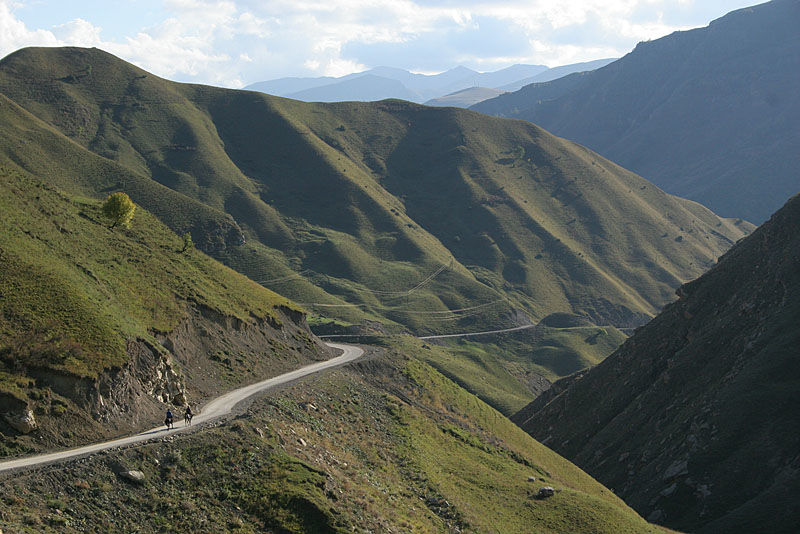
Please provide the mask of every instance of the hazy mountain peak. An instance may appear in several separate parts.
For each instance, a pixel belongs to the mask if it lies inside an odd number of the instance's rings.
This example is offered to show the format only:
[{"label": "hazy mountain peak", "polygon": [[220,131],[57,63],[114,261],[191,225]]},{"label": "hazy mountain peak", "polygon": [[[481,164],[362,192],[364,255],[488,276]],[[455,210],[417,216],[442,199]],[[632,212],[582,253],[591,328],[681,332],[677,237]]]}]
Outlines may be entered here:
[{"label": "hazy mountain peak", "polygon": [[441,74],[478,74],[478,71],[473,70],[462,65],[459,65],[455,67],[450,69]]},{"label": "hazy mountain peak", "polygon": [[460,90],[438,98],[427,101],[424,105],[433,106],[451,106],[467,108],[477,103],[504,93],[500,90],[482,87],[472,87]]},{"label": "hazy mountain peak", "polygon": [[[437,74],[426,74],[414,73],[395,67],[381,66],[335,78],[328,77],[312,78],[291,77],[251,84],[245,88],[271,94],[304,100],[330,101],[351,100],[369,101],[373,95],[368,91],[362,93],[358,91],[357,85],[350,85],[350,92],[343,94],[341,82],[371,75],[398,81],[404,86],[396,86],[390,97],[410,100],[419,103],[448,95],[461,90],[476,87],[497,88],[539,75],[543,76],[552,71],[554,76],[558,73],[572,72],[576,66],[566,66],[550,69],[542,65],[517,64],[494,72],[479,72],[461,65]],[[585,69],[591,68],[587,63]]]}]

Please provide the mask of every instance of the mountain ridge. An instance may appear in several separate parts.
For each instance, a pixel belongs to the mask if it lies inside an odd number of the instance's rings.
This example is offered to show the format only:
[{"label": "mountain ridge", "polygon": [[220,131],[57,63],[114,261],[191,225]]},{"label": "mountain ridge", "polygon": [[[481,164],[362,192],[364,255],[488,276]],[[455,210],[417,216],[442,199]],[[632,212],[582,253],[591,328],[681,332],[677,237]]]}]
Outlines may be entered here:
[{"label": "mountain ridge", "polygon": [[592,71],[603,67],[617,59],[615,58],[607,58],[549,68],[547,70],[530,77],[517,80],[511,83],[496,88],[504,91],[516,91],[527,85],[534,83],[541,83],[555,80],[571,74]]},{"label": "mountain ridge", "polygon": [[[249,84],[243,88],[280,96],[307,101],[372,101],[384,98],[399,98],[418,103],[422,103],[473,87],[507,90],[511,86],[518,90],[520,84],[553,79],[572,72],[588,70],[607,64],[609,60],[598,60],[549,68],[543,65],[516,64],[494,72],[478,72],[461,65],[438,74],[419,74],[392,67],[377,67],[361,72],[338,77],[299,78],[295,77],[277,79]],[[377,95],[373,87],[378,83],[386,88],[393,87],[394,92]],[[388,80],[393,80],[401,84],[393,85]],[[379,82],[375,79],[370,77],[380,78]]]},{"label": "mountain ridge", "polygon": [[800,22],[800,4],[795,0],[775,0],[725,15],[706,27],[675,33],[653,41],[639,43],[633,51],[609,65],[579,77],[573,75],[544,84],[531,85],[509,94],[476,104],[473,109],[487,113],[530,120],[555,133],[581,143],[641,175],[665,190],[700,202],[721,214],[762,222],[800,188],[795,170],[800,161],[794,148],[800,144],[800,134],[795,126],[800,120],[800,99],[794,89],[800,82],[800,39],[794,29]]},{"label": "mountain ridge", "polygon": [[[585,315],[596,324],[629,327],[643,323],[673,297],[674,288],[704,271],[732,243],[750,231],[749,223],[721,219],[698,204],[673,197],[582,147],[553,136],[528,122],[499,119],[456,108],[429,108],[405,102],[310,104],[250,92],[168,82],[96,49],[25,49],[0,61],[0,93],[5,94],[0,162],[44,177],[73,194],[100,198],[121,189],[180,235],[189,232],[198,246],[233,268],[310,309],[316,315],[337,320],[326,332],[360,326],[367,332],[430,334],[488,330],[530,323],[557,312]],[[543,351],[506,369],[527,384],[526,371],[554,365],[553,352]],[[571,366],[587,361],[570,353]],[[578,368],[558,366],[558,375]],[[581,346],[563,341],[561,347]]]}]

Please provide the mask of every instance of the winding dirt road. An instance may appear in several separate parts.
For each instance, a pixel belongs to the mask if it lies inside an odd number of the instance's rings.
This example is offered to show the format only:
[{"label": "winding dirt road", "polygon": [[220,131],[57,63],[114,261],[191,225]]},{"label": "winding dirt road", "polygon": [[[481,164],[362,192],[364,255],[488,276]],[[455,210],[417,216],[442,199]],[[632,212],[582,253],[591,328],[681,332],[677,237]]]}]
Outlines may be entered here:
[{"label": "winding dirt road", "polygon": [[417,337],[419,339],[424,340],[437,339],[461,337],[469,337],[494,334],[508,333],[533,328],[537,326],[536,324],[530,324],[521,326],[503,329],[486,331],[454,334],[434,335]]},{"label": "winding dirt road", "polygon": [[[325,361],[308,365],[296,370],[247,386],[232,391],[212,400],[203,407],[201,412],[196,414],[193,420],[193,425],[197,425],[228,415],[237,404],[257,394],[315,373],[351,362],[362,356],[364,352],[361,348],[344,344],[326,343],[329,347],[344,351],[341,355]],[[173,429],[167,430],[162,425],[135,435],[72,449],[0,462],[0,473],[8,471],[61,461],[87,455],[112,448],[130,445],[156,438],[163,438],[189,429],[179,420]]]},{"label": "winding dirt road", "polygon": [[[448,334],[421,336],[415,336],[417,339],[424,340],[449,338],[464,337],[468,337],[515,332],[537,327],[537,324],[529,324],[520,326],[502,329],[485,331]],[[330,334],[328,335],[317,335],[321,339],[343,338],[348,337],[352,338],[365,337],[390,337],[398,334]]]}]

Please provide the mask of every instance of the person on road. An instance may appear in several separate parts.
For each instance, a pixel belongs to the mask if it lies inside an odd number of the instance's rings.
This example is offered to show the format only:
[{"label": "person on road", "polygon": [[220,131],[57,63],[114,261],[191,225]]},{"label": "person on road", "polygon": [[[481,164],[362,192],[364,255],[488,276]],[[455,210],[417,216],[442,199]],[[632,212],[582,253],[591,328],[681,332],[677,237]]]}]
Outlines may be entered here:
[{"label": "person on road", "polygon": [[191,422],[193,417],[193,413],[191,409],[190,405],[187,404],[184,417],[185,423],[186,427],[187,426],[191,425]]},{"label": "person on road", "polygon": [[173,427],[173,423],[174,419],[171,409],[168,408],[166,414],[165,422],[165,426],[169,429]]}]

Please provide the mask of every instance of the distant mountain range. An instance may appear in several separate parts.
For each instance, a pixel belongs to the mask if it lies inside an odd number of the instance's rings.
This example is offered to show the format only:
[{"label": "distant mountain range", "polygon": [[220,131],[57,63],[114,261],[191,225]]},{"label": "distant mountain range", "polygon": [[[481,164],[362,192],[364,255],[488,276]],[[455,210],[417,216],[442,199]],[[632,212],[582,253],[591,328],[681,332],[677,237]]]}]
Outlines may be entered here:
[{"label": "distant mountain range", "polygon": [[529,120],[553,132],[587,146],[671,192],[703,203],[722,215],[762,222],[800,188],[800,53],[800,0],[776,0],[753,7],[734,11],[703,28],[674,33],[658,40],[640,43],[630,54],[598,70],[565,76],[552,82],[534,84],[473,106],[475,110],[499,116]]},{"label": "distant mountain range", "polygon": [[451,106],[456,107],[467,108],[481,101],[504,94],[503,90],[478,87],[471,87],[438,98],[432,99],[424,103],[424,105],[442,107]]},{"label": "distant mountain range", "polygon": [[551,81],[573,73],[592,71],[603,67],[613,62],[617,58],[609,58],[561,66],[548,69],[530,77],[524,78],[496,88],[507,92],[516,91],[525,86],[534,83],[539,83]]},{"label": "distant mountain range", "polygon": [[393,98],[412,101],[418,98],[418,93],[409,89],[401,81],[372,74],[367,74],[360,77],[347,79],[333,84],[309,88],[293,93],[291,98],[311,102],[332,102],[353,100],[352,95],[359,95],[358,100],[369,101],[375,101]]},{"label": "distant mountain range", "polygon": [[[574,72],[594,69],[607,64],[612,60],[608,59],[549,68],[543,65],[525,65],[519,64],[493,72],[482,73],[460,66],[439,74],[432,75],[416,74],[405,70],[387,67],[380,67],[336,78],[328,77],[306,78],[284,78],[250,84],[247,89],[309,102],[370,101],[393,98],[419,103],[426,102],[469,89],[480,89],[464,100],[452,99],[448,105],[463,107],[474,104],[477,94],[490,99],[504,91],[515,90],[525,84],[550,80]],[[500,92],[486,91],[499,88]]]},{"label": "distant mountain range", "polygon": [[800,196],[795,196],[773,217],[722,257],[719,263],[705,275],[679,289],[680,299],[629,338],[621,348],[591,370],[560,381],[512,418],[536,438],[585,469],[648,519],[682,531],[703,533],[796,532],[800,519],[800,306]]}]

